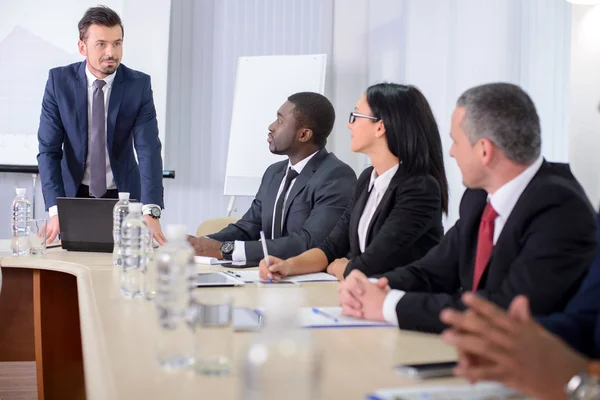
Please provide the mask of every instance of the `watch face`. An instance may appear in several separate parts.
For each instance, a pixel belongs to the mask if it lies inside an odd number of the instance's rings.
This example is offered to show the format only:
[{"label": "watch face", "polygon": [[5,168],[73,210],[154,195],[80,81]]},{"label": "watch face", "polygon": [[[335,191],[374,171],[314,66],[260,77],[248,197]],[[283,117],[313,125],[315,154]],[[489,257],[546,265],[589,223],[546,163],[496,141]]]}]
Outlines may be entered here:
[{"label": "watch face", "polygon": [[232,253],[234,249],[234,242],[224,242],[221,249],[221,252],[227,254]]},{"label": "watch face", "polygon": [[160,217],[161,213],[160,209],[156,207],[155,207],[151,209],[151,212],[152,216],[157,218]]}]

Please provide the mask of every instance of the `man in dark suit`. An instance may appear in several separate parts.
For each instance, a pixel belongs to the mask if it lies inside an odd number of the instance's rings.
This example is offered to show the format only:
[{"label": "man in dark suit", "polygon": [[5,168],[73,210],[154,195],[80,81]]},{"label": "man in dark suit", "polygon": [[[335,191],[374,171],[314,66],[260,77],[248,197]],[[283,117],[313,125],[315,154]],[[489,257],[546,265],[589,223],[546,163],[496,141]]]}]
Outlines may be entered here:
[{"label": "man in dark suit", "polygon": [[[119,192],[129,192],[132,198],[139,199],[144,205],[143,212],[159,243],[165,242],[159,222],[163,201],[161,143],[159,139],[156,115],[149,76],[120,64],[122,56],[123,28],[120,18],[114,11],[106,7],[89,8],[79,23],[79,50],[86,61],[50,70],[49,76],[44,95],[38,135],[39,146],[38,163],[46,207],[51,215],[47,230],[48,241],[52,242],[60,231],[56,203],[56,197],[78,197],[117,198]],[[139,160],[139,166],[134,155],[134,146]]]},{"label": "man in dark suit", "polygon": [[516,86],[508,84],[489,84],[470,89],[460,97],[452,118],[451,134],[453,141],[450,153],[456,160],[467,188],[461,201],[460,218],[444,237],[423,259],[385,274],[377,283],[371,283],[357,271],[353,271],[340,289],[340,302],[346,314],[369,319],[389,321],[404,329],[440,332],[445,326],[439,319],[440,310],[447,308],[464,309],[460,293],[470,290],[504,308],[519,294],[527,295],[535,314],[543,315],[562,310],[577,290],[595,254],[596,244],[594,212],[583,190],[565,165],[547,163],[540,155],[541,148],[540,123],[534,104],[526,93]]},{"label": "man in dark suit", "polygon": [[[586,358],[600,359],[600,253],[599,251],[579,291],[568,304],[564,312],[551,314],[536,320],[532,318],[527,299],[520,295],[512,302],[508,314],[491,303],[476,296],[464,295],[464,302],[469,308],[468,312],[442,311],[441,319],[451,327],[443,335],[443,340],[459,349],[459,364],[454,373],[473,382],[494,380],[515,388],[537,398],[567,398],[564,389],[568,383],[572,396],[577,389],[577,383],[581,381],[583,385],[590,382],[592,374],[596,374],[596,379],[600,379],[600,362],[594,363]],[[600,213],[597,217],[597,237],[600,242]]]},{"label": "man in dark suit", "polygon": [[290,96],[277,112],[277,119],[269,127],[268,141],[270,151],[275,154],[286,155],[290,159],[270,165],[264,175],[257,194],[250,208],[239,221],[208,237],[189,238],[198,255],[230,260],[256,262],[264,257],[259,232],[264,230],[269,254],[282,258],[292,257],[320,244],[329,234],[339,219],[351,198],[356,182],[356,175],[351,168],[325,149],[326,142],[335,122],[335,113],[330,101],[318,93],[302,92]]}]

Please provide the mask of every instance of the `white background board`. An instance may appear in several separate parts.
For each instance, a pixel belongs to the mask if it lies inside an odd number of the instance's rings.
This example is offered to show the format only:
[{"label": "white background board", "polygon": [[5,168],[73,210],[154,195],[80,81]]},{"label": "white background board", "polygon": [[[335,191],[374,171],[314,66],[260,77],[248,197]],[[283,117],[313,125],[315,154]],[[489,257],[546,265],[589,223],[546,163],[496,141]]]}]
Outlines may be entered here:
[{"label": "white background board", "polygon": [[268,127],[276,118],[276,112],[291,94],[306,91],[324,94],[327,58],[325,54],[313,55],[240,57],[238,63],[228,151],[224,191],[224,195],[245,196],[255,196],[266,168],[273,163],[285,159],[285,156],[277,156],[270,153],[267,141]]},{"label": "white background board", "polygon": [[[77,25],[87,8],[98,5],[98,1],[80,0],[0,0],[0,164],[36,166],[38,149],[37,135],[43,95],[49,69],[84,60],[76,48],[79,37]],[[167,77],[171,0],[153,0],[150,7],[146,0],[106,0],[101,3],[115,10],[121,17],[124,27],[123,63],[133,69],[143,71],[151,76],[155,105],[157,112],[160,136],[164,154],[167,87]]]}]

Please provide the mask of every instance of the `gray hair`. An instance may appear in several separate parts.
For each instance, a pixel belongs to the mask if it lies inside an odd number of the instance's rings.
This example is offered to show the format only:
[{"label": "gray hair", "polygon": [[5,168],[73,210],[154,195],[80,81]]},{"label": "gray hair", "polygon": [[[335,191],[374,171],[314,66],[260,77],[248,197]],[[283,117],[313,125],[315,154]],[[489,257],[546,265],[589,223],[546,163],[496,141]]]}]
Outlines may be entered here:
[{"label": "gray hair", "polygon": [[479,140],[485,138],[494,143],[506,157],[515,162],[524,165],[529,165],[539,157],[541,152],[541,131],[539,117],[533,102],[526,92],[516,85],[505,83],[494,83],[474,87],[463,93],[457,101],[457,106],[466,108],[466,116],[463,122],[463,127],[471,144],[475,144]]}]

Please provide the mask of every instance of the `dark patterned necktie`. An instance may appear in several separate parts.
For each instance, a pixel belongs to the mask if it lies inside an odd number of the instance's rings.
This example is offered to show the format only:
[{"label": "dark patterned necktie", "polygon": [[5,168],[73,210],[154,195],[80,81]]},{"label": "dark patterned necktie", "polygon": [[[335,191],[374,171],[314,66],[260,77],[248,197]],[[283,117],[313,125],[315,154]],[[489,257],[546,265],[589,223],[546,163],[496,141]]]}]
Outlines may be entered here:
[{"label": "dark patterned necktie", "polygon": [[274,224],[274,233],[273,238],[280,238],[282,235],[282,225],[283,211],[285,203],[286,194],[290,187],[291,183],[299,174],[293,169],[289,168],[285,178],[285,183],[282,191],[277,201],[275,209]]}]

